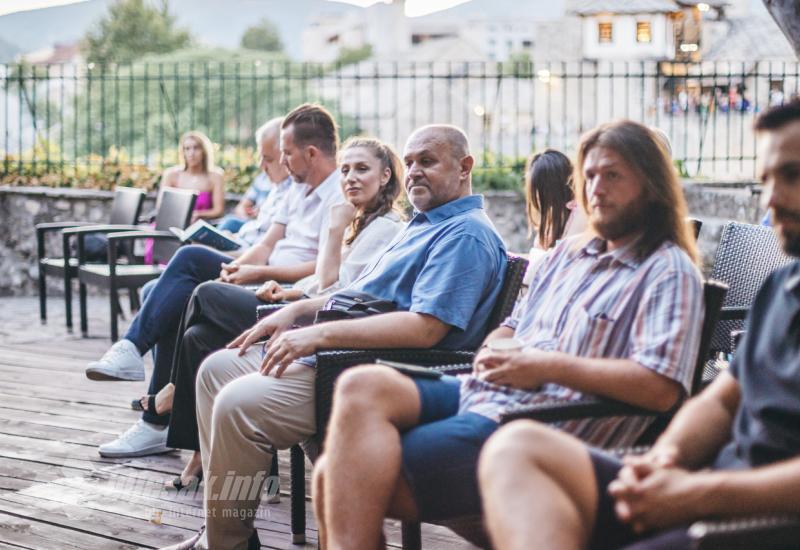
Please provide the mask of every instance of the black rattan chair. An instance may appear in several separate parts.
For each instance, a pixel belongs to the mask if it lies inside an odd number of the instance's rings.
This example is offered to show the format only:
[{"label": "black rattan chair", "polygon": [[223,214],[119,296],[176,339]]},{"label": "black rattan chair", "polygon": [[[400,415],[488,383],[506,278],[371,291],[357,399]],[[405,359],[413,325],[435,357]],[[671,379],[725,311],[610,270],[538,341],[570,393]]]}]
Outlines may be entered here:
[{"label": "black rattan chair", "polygon": [[[72,319],[72,280],[77,275],[78,259],[69,257],[70,236],[62,234],[62,252],[60,256],[46,255],[46,234],[53,232],[76,227],[97,226],[97,222],[86,222],[66,221],[41,223],[35,226],[37,241],[38,267],[38,282],[40,313],[40,318],[43,325],[47,320],[47,303],[46,280],[47,276],[59,277],[63,280],[66,327],[70,332],[73,326]],[[114,225],[131,225],[136,223],[145,197],[144,190],[126,187],[117,187],[115,191],[108,223]]]},{"label": "black rattan chair", "polygon": [[[138,226],[104,226],[70,229],[63,232],[76,235],[78,240],[78,266],[77,275],[80,285],[80,304],[81,332],[85,338],[88,334],[88,320],[86,298],[86,286],[90,285],[108,289],[110,296],[110,332],[112,342],[118,339],[118,322],[117,317],[121,312],[118,299],[118,289],[127,288],[131,294],[147,282],[160,276],[166,264],[181,244],[177,237],[168,229],[172,227],[184,228],[189,225],[196,198],[196,193],[175,189],[165,189],[156,218],[156,226],[154,230],[145,230]],[[117,244],[138,239],[154,239],[152,264],[139,264],[118,262],[117,251]],[[94,232],[108,232],[108,264],[90,264],[85,262],[83,249],[85,236]]]},{"label": "black rattan chair", "polygon": [[[471,363],[474,354],[474,350],[400,349],[371,349],[369,350],[331,350],[321,351],[316,354],[317,364],[315,371],[315,408],[317,432],[313,439],[321,450],[330,415],[335,382],[339,375],[348,368],[365,363],[373,363],[378,359],[398,361],[427,366],[450,365],[457,363]],[[299,444],[291,447],[291,516],[292,540],[294,544],[305,544],[305,455]],[[487,331],[493,330],[512,312],[517,298],[528,263],[526,259],[509,255],[502,290],[493,309],[487,327]]]},{"label": "black rattan chair", "polygon": [[[618,416],[641,416],[656,417],[653,423],[639,440],[651,442],[659,432],[663,430],[676,410],[677,406],[667,413],[661,413],[644,409],[613,400],[587,396],[579,400],[571,401],[548,401],[532,405],[518,407],[506,413],[501,420],[505,423],[520,419],[530,419],[549,423],[588,418]],[[726,294],[727,286],[716,281],[707,281],[704,285],[705,316],[702,326],[697,359],[693,370],[692,385],[692,395],[700,389],[702,372],[713,332],[718,321],[720,309]],[[465,518],[455,518],[441,523],[476,543],[486,543],[485,538],[478,522]],[[421,548],[420,523],[403,522],[403,550],[416,550]],[[462,373],[469,370],[470,364],[445,366],[436,369],[448,374]]]},{"label": "black rattan chair", "polygon": [[770,227],[730,222],[723,229],[710,278],[726,283],[729,287],[719,322],[711,341],[709,351],[711,356],[704,368],[703,377],[706,385],[727,362],[717,358],[721,355],[726,358],[732,352],[730,335],[734,332],[742,329],[745,316],[760,287],[769,274],[778,268],[788,264],[792,260],[782,250],[774,232]]},{"label": "black rattan chair", "polygon": [[689,529],[689,534],[695,550],[749,550],[753,549],[766,550],[796,550],[800,545],[800,516],[759,516],[724,521],[720,520],[707,520],[695,522]]},{"label": "black rattan chair", "polygon": [[[652,442],[672,417],[677,407],[663,413],[644,409],[614,400],[587,396],[574,401],[549,401],[527,406],[521,406],[507,412],[502,419],[503,424],[518,419],[531,419],[548,423],[588,418],[595,418],[615,416],[648,416],[657,418],[654,429],[649,429],[636,444],[646,444]],[[703,370],[711,343],[721,316],[721,309],[728,291],[727,285],[718,281],[709,280],[704,283],[704,304],[705,312],[702,326],[697,358],[693,371],[689,397],[697,394],[703,388]]]}]

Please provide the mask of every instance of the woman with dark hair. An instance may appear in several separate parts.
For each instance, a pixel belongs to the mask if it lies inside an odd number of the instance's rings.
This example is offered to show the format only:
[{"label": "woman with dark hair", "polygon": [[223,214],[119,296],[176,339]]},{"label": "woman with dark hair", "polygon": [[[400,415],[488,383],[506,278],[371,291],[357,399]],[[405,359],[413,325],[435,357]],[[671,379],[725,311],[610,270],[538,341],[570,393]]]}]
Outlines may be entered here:
[{"label": "woman with dark hair", "polygon": [[572,181],[573,167],[569,159],[561,152],[550,148],[531,156],[526,164],[525,185],[526,209],[529,227],[529,237],[536,230],[536,237],[529,255],[530,265],[526,277],[526,283],[535,271],[535,265],[540,258],[561,239],[582,232],[586,226],[586,220],[575,199]]},{"label": "woman with dark hair", "polygon": [[[196,484],[201,477],[201,466],[195,409],[194,379],[202,360],[210,353],[219,349],[241,332],[242,328],[230,321],[232,316],[241,321],[251,315],[250,324],[255,321],[255,307],[260,302],[276,302],[297,299],[304,295],[315,296],[330,294],[354,281],[370,261],[390,243],[402,228],[403,215],[397,204],[404,178],[402,163],[396,153],[387,145],[374,138],[356,137],[345,142],[339,156],[342,194],[346,200],[332,206],[327,230],[323,227],[315,273],[286,290],[272,281],[264,284],[255,294],[239,286],[216,282],[205,283],[196,289],[185,312],[178,349],[173,362],[171,382],[155,396],[144,396],[137,404],[145,408],[153,406],[159,416],[171,412],[167,442],[168,447],[195,450],[194,454],[179,477],[169,481],[167,487],[179,489]],[[210,318],[219,318],[221,322],[213,323]]]}]

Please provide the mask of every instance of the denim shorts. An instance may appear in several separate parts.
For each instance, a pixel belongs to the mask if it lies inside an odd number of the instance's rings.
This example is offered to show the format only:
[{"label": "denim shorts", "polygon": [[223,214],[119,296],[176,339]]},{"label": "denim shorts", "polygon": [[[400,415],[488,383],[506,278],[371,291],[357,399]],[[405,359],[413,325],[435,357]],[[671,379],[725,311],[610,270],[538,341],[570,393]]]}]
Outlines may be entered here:
[{"label": "denim shorts", "polygon": [[413,493],[422,521],[440,520],[457,517],[481,514],[481,504],[477,476],[477,461],[482,446],[499,425],[495,421],[474,413],[458,414],[460,383],[455,377],[445,376],[437,380],[414,378],[421,400],[420,424],[402,435],[403,473]]}]

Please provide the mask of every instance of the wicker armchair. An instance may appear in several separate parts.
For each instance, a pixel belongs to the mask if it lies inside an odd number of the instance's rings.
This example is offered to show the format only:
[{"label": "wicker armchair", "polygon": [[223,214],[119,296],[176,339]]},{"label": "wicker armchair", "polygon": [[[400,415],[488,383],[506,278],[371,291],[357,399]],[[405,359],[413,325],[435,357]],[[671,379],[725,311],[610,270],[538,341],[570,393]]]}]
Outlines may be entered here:
[{"label": "wicker armchair", "polygon": [[[317,432],[313,439],[321,449],[330,416],[335,380],[347,368],[381,359],[412,363],[425,366],[450,365],[457,363],[470,365],[474,354],[472,350],[461,351],[428,349],[371,349],[369,350],[334,350],[320,351],[316,355],[315,405]],[[291,509],[292,541],[296,544],[303,544],[305,540],[305,457],[300,445],[291,448]],[[523,258],[509,255],[506,273],[500,295],[493,309],[486,330],[493,330],[511,313],[516,302],[528,262]]]},{"label": "wicker armchair", "polygon": [[[503,424],[518,419],[532,419],[548,423],[586,418],[617,416],[656,416],[656,420],[642,437],[650,441],[655,433],[663,429],[677,408],[677,406],[667,413],[659,413],[609,399],[588,396],[576,401],[547,401],[533,405],[521,406],[505,414],[502,419]],[[692,392],[699,390],[701,383],[701,375],[713,331],[717,323],[721,306],[727,290],[727,286],[716,281],[707,281],[704,285],[705,316],[701,331],[698,356],[692,379]],[[442,523],[479,545],[487,543],[481,529],[475,523],[456,518]],[[420,523],[404,522],[402,533],[404,550],[416,550],[421,548]],[[452,365],[439,368],[443,373],[452,374],[464,372],[469,365]]]},{"label": "wicker armchair", "polygon": [[[614,400],[590,396],[586,396],[581,399],[573,401],[550,401],[516,408],[507,412],[502,419],[503,424],[518,419],[531,419],[544,422],[564,421],[585,418],[597,418],[613,416],[653,416],[658,421],[643,435],[639,443],[647,443],[653,441],[676,411],[678,406],[664,413],[644,409]],[[721,309],[728,289],[727,285],[718,281],[709,280],[704,283],[704,297],[705,313],[701,331],[697,360],[693,369],[692,382],[689,396],[696,395],[703,387],[703,370],[714,333],[718,324]]]},{"label": "wicker armchair", "polygon": [[742,329],[745,316],[759,289],[768,275],[778,268],[787,264],[792,260],[781,249],[774,231],[768,227],[733,222],[729,222],[723,229],[710,278],[726,283],[729,287],[718,325],[712,338],[709,351],[711,356],[704,367],[702,384],[707,385],[725,365],[726,361],[718,359],[720,355],[727,357],[732,351],[730,335],[734,332]]}]

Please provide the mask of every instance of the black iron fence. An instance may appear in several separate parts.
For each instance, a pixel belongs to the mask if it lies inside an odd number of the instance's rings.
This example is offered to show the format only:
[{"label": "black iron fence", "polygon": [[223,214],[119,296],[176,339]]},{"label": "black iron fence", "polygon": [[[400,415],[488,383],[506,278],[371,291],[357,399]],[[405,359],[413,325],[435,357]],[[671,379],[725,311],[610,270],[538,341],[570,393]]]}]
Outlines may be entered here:
[{"label": "black iron fence", "polygon": [[685,64],[662,62],[597,62],[504,63],[472,62],[366,62],[342,67],[274,62],[258,63],[164,63],[109,66],[81,65],[0,65],[0,152],[3,172],[57,172],[83,165],[145,165],[155,170],[176,160],[177,136],[190,129],[204,131],[218,146],[221,165],[242,169],[254,162],[252,133],[262,123],[304,101],[318,101],[329,107],[341,123],[343,136],[358,133],[373,134],[399,147],[414,127],[431,122],[449,122],[465,129],[482,167],[520,167],[520,160],[531,152],[549,146],[572,152],[583,132],[601,122],[626,117],[663,129],[672,141],[673,156],[687,175],[721,178],[749,178],[754,175],[755,139],[751,126],[755,115],[770,105],[779,104],[798,94],[798,63],[752,62]]}]

